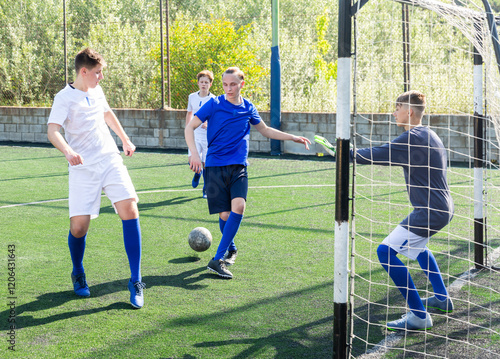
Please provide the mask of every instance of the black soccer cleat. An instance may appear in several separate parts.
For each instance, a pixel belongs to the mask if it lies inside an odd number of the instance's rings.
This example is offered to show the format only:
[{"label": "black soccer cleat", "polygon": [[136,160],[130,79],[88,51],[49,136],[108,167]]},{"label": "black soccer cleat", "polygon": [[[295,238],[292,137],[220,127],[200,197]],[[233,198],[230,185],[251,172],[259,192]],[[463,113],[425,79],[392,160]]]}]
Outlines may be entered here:
[{"label": "black soccer cleat", "polygon": [[224,278],[229,279],[233,278],[233,276],[231,272],[226,268],[225,262],[221,259],[217,260],[213,259],[207,264],[207,269],[215,273],[221,277]]}]

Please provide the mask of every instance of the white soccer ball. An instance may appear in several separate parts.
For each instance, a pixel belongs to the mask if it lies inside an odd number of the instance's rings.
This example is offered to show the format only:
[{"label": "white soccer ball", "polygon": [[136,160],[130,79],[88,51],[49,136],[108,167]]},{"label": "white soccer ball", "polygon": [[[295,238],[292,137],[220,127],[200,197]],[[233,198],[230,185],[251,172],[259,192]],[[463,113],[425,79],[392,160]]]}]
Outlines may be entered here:
[{"label": "white soccer ball", "polygon": [[188,240],[190,247],[194,250],[198,252],[202,252],[207,250],[211,246],[212,240],[212,236],[209,230],[203,227],[196,227],[189,233]]}]

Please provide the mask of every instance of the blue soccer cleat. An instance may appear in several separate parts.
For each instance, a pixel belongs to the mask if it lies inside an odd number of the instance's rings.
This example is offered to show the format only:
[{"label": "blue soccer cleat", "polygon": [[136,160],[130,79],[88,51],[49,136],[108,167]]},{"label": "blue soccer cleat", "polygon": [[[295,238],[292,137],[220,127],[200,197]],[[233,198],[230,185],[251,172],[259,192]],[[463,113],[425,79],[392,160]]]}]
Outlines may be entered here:
[{"label": "blue soccer cleat", "polygon": [[201,176],[201,172],[199,173],[195,173],[193,178],[192,181],[192,187],[195,188],[199,185],[200,178]]},{"label": "blue soccer cleat", "polygon": [[86,281],[86,277],[85,273],[80,274],[75,276],[72,272],[71,277],[74,289],[74,291],[78,296],[85,297],[89,297],[90,295],[90,291]]},{"label": "blue soccer cleat", "polygon": [[139,309],[143,307],[144,303],[143,289],[146,287],[146,284],[142,282],[138,281],[134,283],[130,280],[128,284],[128,288],[130,292],[130,300],[131,304],[134,308]]}]

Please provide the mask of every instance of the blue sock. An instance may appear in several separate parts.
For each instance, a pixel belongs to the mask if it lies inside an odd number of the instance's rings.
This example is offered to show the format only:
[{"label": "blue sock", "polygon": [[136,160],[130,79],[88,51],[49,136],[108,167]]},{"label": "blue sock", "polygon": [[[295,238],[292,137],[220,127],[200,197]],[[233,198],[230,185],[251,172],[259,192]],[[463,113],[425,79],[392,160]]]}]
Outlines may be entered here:
[{"label": "blue sock", "polygon": [[397,256],[397,252],[393,249],[382,243],[377,249],[377,253],[381,264],[387,272],[407,302],[410,309],[417,316],[423,320],[426,316],[426,311],[407,268],[401,260]]},{"label": "blue sock", "polygon": [[217,260],[222,259],[225,253],[230,247],[232,245],[234,248],[234,238],[240,226],[243,216],[242,214],[238,214],[231,211],[223,230],[223,234],[214,259]]},{"label": "blue sock", "polygon": [[[222,234],[225,232],[223,232],[225,227],[226,221],[225,221],[220,218],[219,219],[219,227]],[[228,248],[229,251],[233,251],[237,250],[237,249],[234,242],[234,237],[230,244]]]},{"label": "blue sock", "polygon": [[128,257],[131,274],[131,279],[132,283],[142,280],[140,267],[141,261],[141,234],[139,218],[135,218],[137,219],[125,220],[122,221],[123,225],[123,232],[125,249]]},{"label": "blue sock", "polygon": [[86,233],[82,238],[77,238],[72,235],[70,230],[68,237],[68,244],[70,252],[71,259],[73,264],[73,270],[72,274],[75,275],[83,274],[84,272],[83,263],[83,259],[85,250],[86,242]]},{"label": "blue sock", "polygon": [[435,258],[430,250],[426,247],[425,251],[421,252],[417,258],[418,262],[431,283],[437,299],[443,301],[448,297],[448,294],[441,274]]},{"label": "blue sock", "polygon": [[219,216],[219,226],[221,234],[225,233],[224,232],[224,228],[225,228],[226,221],[222,220]]}]

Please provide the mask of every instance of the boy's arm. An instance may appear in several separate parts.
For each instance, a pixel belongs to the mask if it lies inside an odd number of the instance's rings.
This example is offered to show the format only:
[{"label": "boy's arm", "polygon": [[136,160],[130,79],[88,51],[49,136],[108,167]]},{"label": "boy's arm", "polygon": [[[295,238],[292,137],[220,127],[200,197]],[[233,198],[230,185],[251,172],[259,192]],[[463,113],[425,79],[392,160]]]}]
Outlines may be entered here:
[{"label": "boy's arm", "polygon": [[309,150],[310,140],[306,138],[301,136],[297,136],[277,130],[273,128],[269,127],[262,121],[255,125],[254,126],[263,136],[271,139],[282,140],[290,140],[294,142],[304,144],[306,149]]},{"label": "boy's arm", "polygon": [[49,141],[60,151],[64,154],[69,164],[72,166],[83,164],[83,158],[70,147],[60,132],[61,125],[53,123],[49,123],[47,133]]},{"label": "boy's arm", "polygon": [[106,123],[121,140],[122,144],[123,150],[126,156],[132,156],[136,149],[135,145],[131,142],[129,138],[126,134],[121,124],[116,116],[112,110],[110,110],[104,113],[104,119]]},{"label": "boy's arm", "polygon": [[202,169],[202,164],[198,152],[196,148],[194,137],[194,130],[203,123],[197,116],[194,116],[186,126],[185,129],[185,139],[189,149],[191,153],[190,162],[190,169],[196,172],[196,173],[200,173]]},{"label": "boy's arm", "polygon": [[186,120],[185,127],[187,127],[187,126],[193,117],[193,111],[187,111],[186,116]]}]

